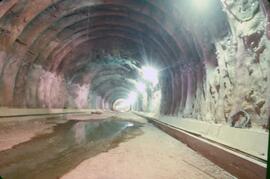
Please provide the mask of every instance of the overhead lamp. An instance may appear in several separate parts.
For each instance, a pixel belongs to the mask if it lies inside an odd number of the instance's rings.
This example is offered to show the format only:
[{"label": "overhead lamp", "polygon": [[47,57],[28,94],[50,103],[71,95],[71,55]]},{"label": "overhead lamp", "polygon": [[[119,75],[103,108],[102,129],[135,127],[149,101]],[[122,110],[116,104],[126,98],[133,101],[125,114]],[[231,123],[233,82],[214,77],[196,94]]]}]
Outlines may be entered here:
[{"label": "overhead lamp", "polygon": [[143,67],[142,68],[142,75],[143,79],[150,82],[154,85],[156,85],[158,82],[158,70],[153,67],[149,66],[145,66]]}]

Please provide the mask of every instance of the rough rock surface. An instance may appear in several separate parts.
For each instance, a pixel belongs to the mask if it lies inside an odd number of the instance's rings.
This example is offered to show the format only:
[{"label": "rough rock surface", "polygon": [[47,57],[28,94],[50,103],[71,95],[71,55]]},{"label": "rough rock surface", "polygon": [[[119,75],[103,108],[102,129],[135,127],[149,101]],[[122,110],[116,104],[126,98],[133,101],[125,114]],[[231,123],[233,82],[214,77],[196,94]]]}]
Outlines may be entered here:
[{"label": "rough rock surface", "polygon": [[[237,121],[233,120],[230,120],[233,115],[242,111],[243,111],[249,116],[252,126],[267,126],[269,122],[268,120],[270,103],[269,102],[269,85],[270,45],[265,29],[267,23],[268,23],[258,1],[254,0],[248,1],[243,0],[235,2],[223,0],[224,9],[229,17],[232,33],[232,34],[219,41],[216,42],[217,56],[217,60],[218,64],[216,68],[207,71],[206,77],[206,81],[204,89],[206,93],[206,100],[202,102],[201,119],[213,120],[217,123],[221,122],[223,123],[228,122],[232,125]],[[246,127],[243,122],[239,127]]]}]

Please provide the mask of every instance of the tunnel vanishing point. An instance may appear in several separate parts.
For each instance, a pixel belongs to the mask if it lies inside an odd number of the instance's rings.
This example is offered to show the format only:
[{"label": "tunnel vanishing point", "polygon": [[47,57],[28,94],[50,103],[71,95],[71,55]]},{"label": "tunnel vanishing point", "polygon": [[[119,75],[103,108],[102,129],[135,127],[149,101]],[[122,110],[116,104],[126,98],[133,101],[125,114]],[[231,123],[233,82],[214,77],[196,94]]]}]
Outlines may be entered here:
[{"label": "tunnel vanishing point", "polygon": [[[167,124],[201,136],[241,152],[249,157],[264,163],[267,161],[268,135],[270,120],[270,2],[265,0],[102,0],[0,0],[0,94],[1,118],[7,118],[11,116],[32,115],[34,111],[45,110],[49,113],[55,109],[65,113],[65,111],[95,110],[99,113],[113,112],[134,112],[142,116],[154,118],[158,125]],[[44,112],[34,112],[37,115]]]}]

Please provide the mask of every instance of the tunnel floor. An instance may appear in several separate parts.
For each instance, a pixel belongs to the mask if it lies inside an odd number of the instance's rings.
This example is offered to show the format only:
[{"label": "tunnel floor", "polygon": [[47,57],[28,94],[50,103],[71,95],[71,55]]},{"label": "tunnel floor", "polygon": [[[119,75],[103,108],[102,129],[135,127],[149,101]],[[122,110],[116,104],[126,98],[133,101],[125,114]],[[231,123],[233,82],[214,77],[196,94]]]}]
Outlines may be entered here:
[{"label": "tunnel floor", "polygon": [[155,127],[148,123],[142,123],[142,119],[130,114],[119,114],[119,118],[115,117],[100,121],[66,121],[62,119],[46,119],[44,125],[55,123],[49,127],[54,129],[50,132],[40,132],[35,137],[16,145],[8,149],[0,150],[0,176],[10,179],[25,178],[29,179],[34,178],[41,179],[50,178],[75,179],[73,178],[90,179],[128,179],[137,178],[148,179],[205,178],[234,178],[234,177],[208,160],[189,148],[184,144],[164,133]]}]

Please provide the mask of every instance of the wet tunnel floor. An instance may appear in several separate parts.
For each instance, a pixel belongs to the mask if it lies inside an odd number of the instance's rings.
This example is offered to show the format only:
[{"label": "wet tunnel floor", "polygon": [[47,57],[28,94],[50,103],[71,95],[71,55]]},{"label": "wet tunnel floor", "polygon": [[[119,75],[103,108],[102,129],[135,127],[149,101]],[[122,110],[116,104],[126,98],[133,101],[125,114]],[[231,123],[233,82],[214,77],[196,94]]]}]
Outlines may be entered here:
[{"label": "wet tunnel floor", "polygon": [[126,121],[120,121],[106,120],[101,122],[80,122],[72,121],[56,126],[53,133],[39,136],[27,142],[18,145],[11,149],[0,152],[1,159],[0,160],[0,175],[5,179],[30,179],[34,178],[39,179],[47,179],[58,178],[76,166],[84,160],[92,157],[102,152],[105,152],[112,148],[117,146],[121,142],[141,134],[143,133],[139,128],[141,125],[137,123],[133,123]]},{"label": "wet tunnel floor", "polygon": [[73,179],[77,178],[84,179],[149,179],[206,178],[234,178],[234,177],[195,152],[182,143],[164,133],[150,124],[145,124],[121,120],[108,120],[92,122],[80,121],[71,121],[61,124],[56,125],[52,133],[39,135],[31,140],[15,146],[11,149],[0,151],[0,175],[5,179],[54,179],[58,178],[65,179]]}]

